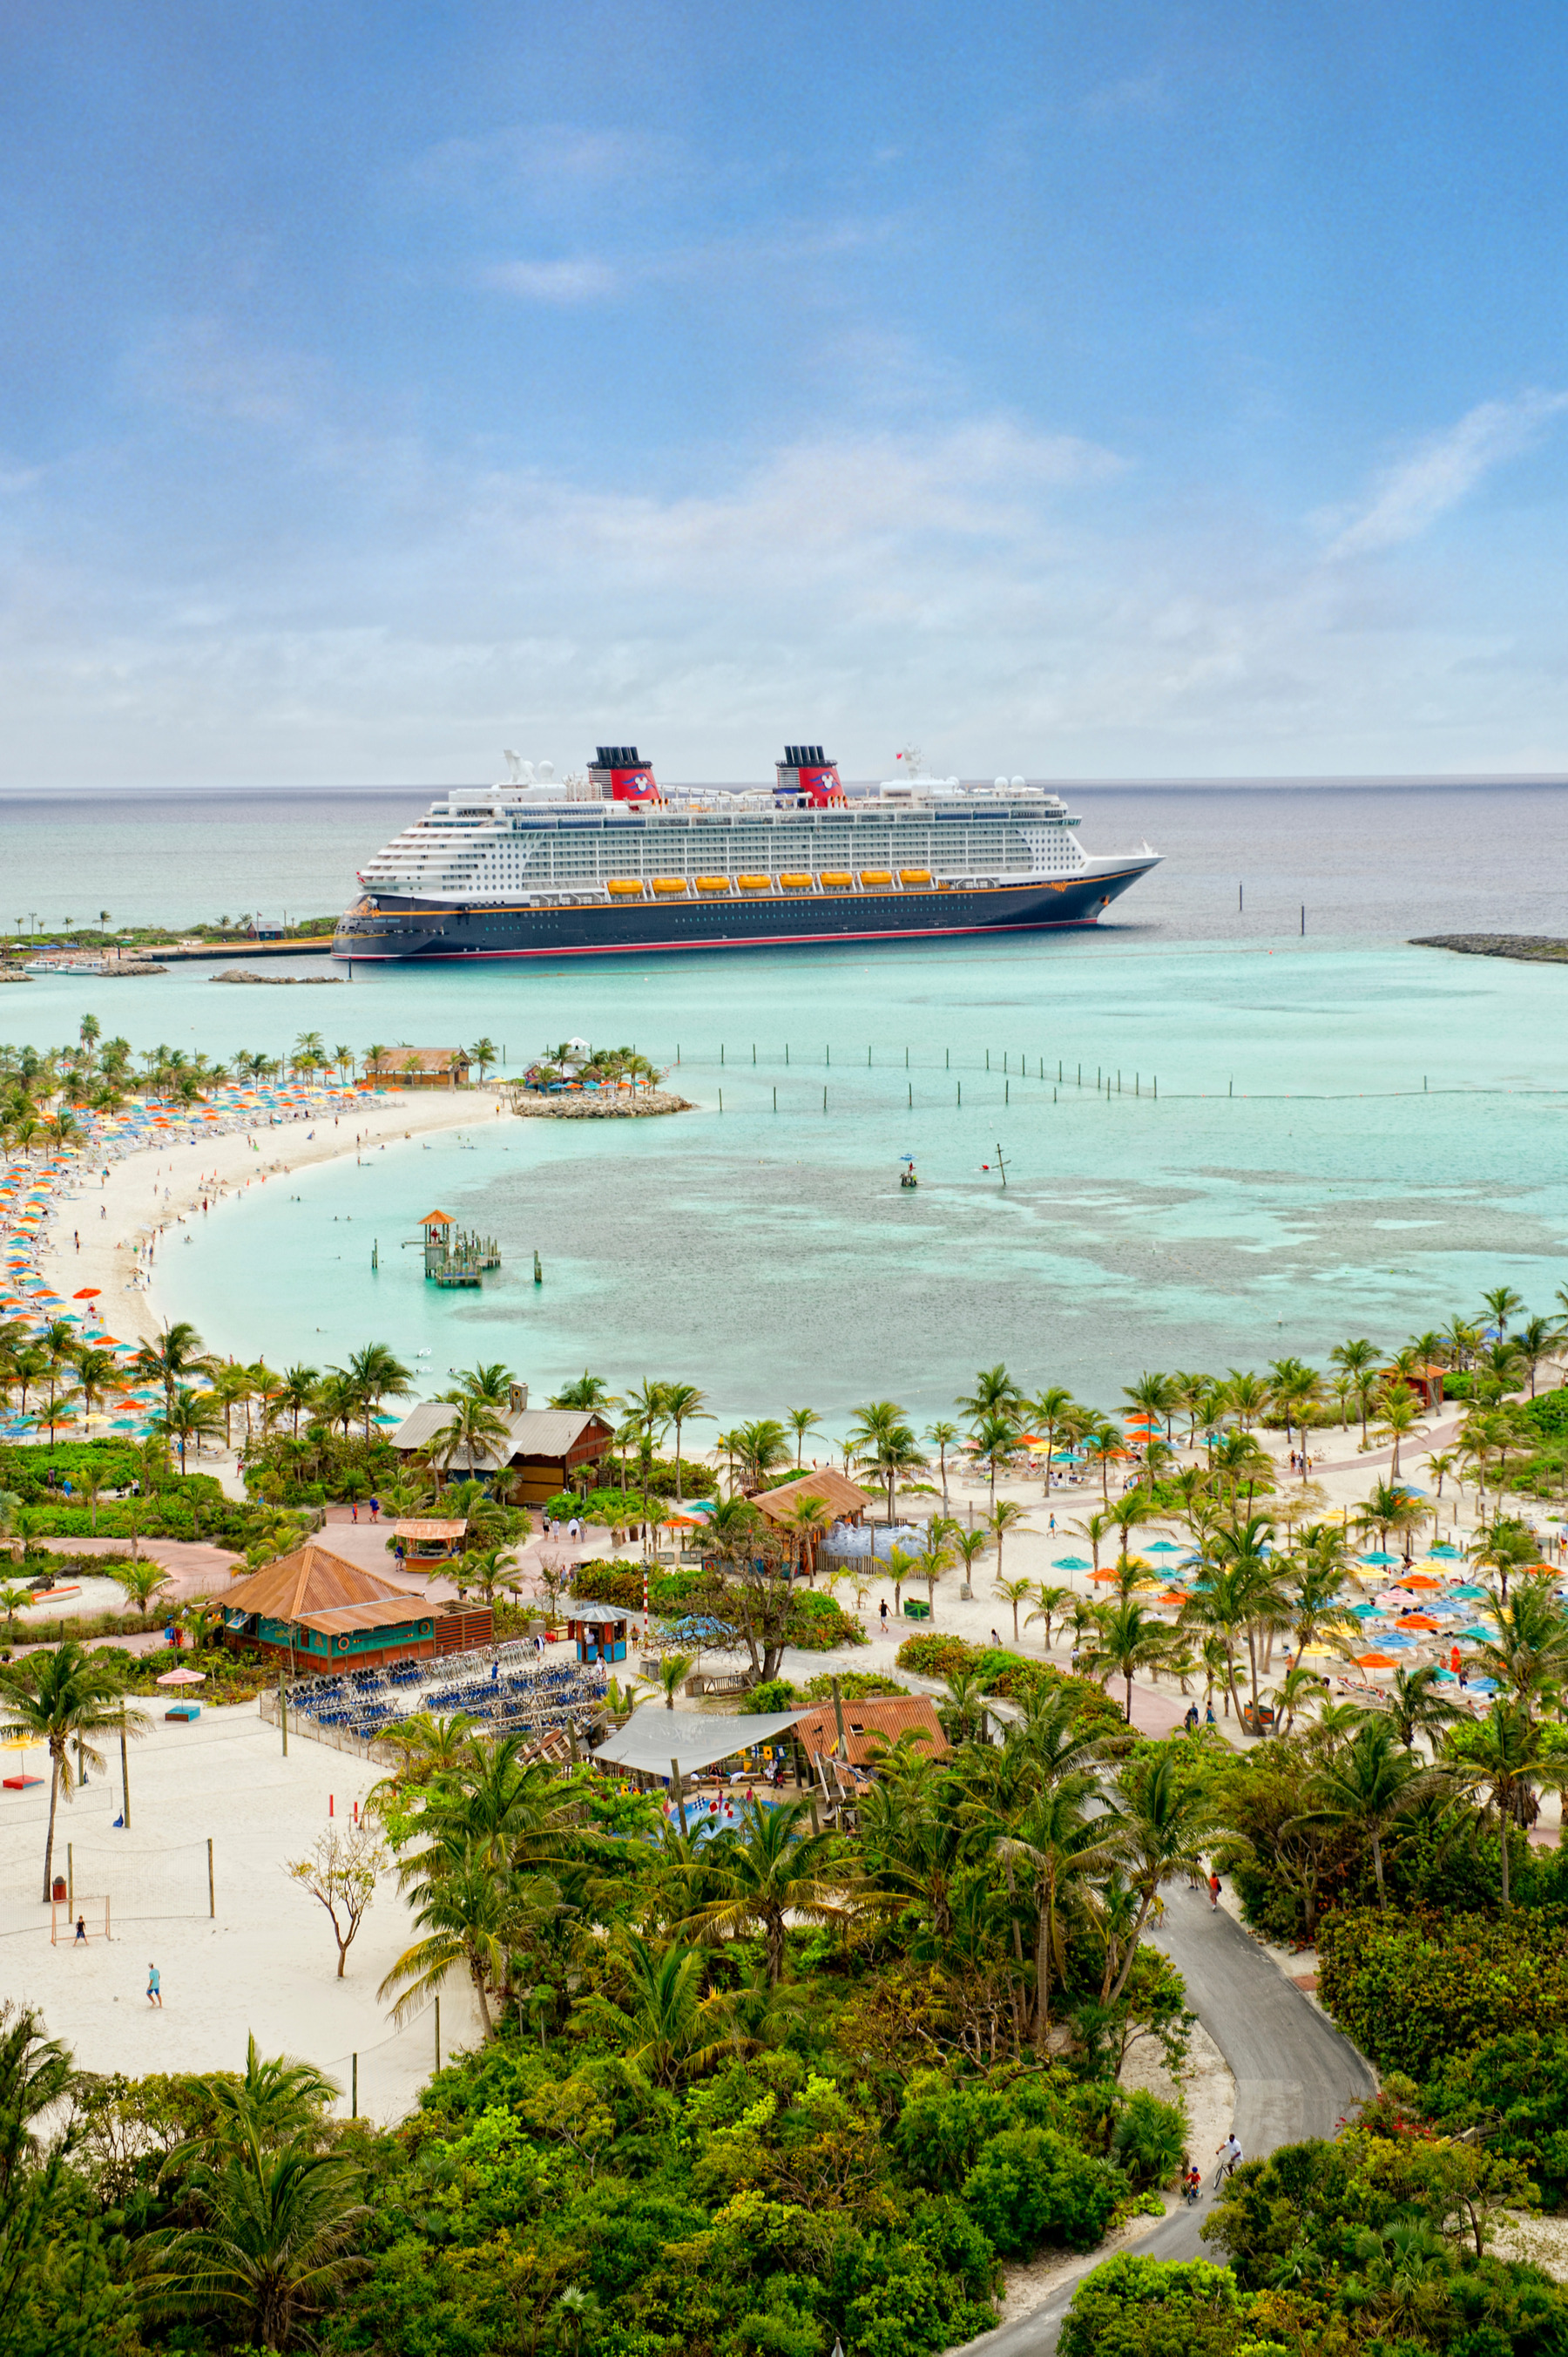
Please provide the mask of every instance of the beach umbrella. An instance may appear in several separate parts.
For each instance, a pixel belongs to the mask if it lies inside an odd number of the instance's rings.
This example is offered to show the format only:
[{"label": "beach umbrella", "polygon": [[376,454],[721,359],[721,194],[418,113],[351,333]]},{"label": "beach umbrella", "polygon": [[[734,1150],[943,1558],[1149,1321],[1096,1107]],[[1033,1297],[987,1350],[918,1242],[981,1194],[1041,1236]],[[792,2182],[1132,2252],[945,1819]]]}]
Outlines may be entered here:
[{"label": "beach umbrella", "polygon": [[1180,1554],[1184,1551],[1176,1544],[1165,1538],[1151,1544],[1146,1552]]},{"label": "beach umbrella", "polygon": [[181,1666],[169,1673],[161,1674],[155,1682],[161,1686],[188,1686],[205,1682],[205,1674],[199,1674]]},{"label": "beach umbrella", "polygon": [[1430,1614],[1413,1613],[1402,1616],[1397,1624],[1400,1629],[1409,1631],[1435,1631],[1440,1624]]},{"label": "beach umbrella", "polygon": [[1415,1573],[1407,1577],[1401,1584],[1408,1589],[1434,1589],[1443,1585],[1440,1581],[1427,1575]]},{"label": "beach umbrella", "polygon": [[100,1297],[101,1289],[95,1286],[91,1286],[80,1289],[71,1298],[79,1300],[88,1300],[94,1299]]},{"label": "beach umbrella", "polygon": [[1485,1588],[1475,1585],[1466,1584],[1455,1587],[1449,1591],[1452,1598],[1457,1600],[1482,1600],[1488,1593]]},{"label": "beach umbrella", "polygon": [[1363,1656],[1356,1657],[1359,1666],[1369,1670],[1390,1670],[1399,1666],[1397,1660],[1384,1652],[1370,1652]]},{"label": "beach umbrella", "polygon": [[1497,1632],[1478,1626],[1472,1626],[1455,1632],[1459,1640],[1481,1642],[1489,1641]]},{"label": "beach umbrella", "polygon": [[1451,1558],[1458,1556],[1461,1551],[1447,1542],[1434,1543],[1429,1552],[1433,1556]]},{"label": "beach umbrella", "polygon": [[1070,1556],[1053,1559],[1055,1567],[1076,1571],[1086,1570],[1091,1567],[1089,1559]]},{"label": "beach umbrella", "polygon": [[1359,1559],[1364,1563],[1382,1566],[1397,1565],[1402,1558],[1385,1552],[1375,1552],[1364,1555]]}]

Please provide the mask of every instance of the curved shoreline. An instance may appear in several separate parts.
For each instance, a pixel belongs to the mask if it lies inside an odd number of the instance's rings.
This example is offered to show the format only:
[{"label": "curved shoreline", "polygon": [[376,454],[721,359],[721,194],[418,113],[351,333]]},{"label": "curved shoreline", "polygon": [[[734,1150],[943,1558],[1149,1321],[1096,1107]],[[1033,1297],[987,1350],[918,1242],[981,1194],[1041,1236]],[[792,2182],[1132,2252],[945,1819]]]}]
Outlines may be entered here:
[{"label": "curved shoreline", "polygon": [[201,1219],[272,1178],[353,1156],[367,1145],[382,1151],[392,1145],[492,1117],[504,1112],[495,1090],[488,1088],[374,1099],[337,1113],[328,1106],[295,1123],[266,1124],[159,1152],[156,1147],[130,1154],[112,1166],[105,1179],[90,1162],[76,1200],[63,1200],[37,1258],[40,1272],[67,1297],[86,1285],[99,1287],[98,1308],[106,1329],[125,1338],[153,1339],[176,1311],[164,1290],[165,1263],[155,1250],[150,1284],[136,1283],[137,1246],[153,1238],[167,1243],[188,1218]]}]

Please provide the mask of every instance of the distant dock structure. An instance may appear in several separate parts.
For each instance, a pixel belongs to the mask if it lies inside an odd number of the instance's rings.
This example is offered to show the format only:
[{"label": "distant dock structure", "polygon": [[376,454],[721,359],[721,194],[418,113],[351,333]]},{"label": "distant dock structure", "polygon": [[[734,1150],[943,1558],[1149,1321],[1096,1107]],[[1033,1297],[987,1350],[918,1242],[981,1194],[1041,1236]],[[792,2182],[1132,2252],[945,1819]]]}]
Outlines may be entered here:
[{"label": "distant dock structure", "polygon": [[480,1287],[484,1274],[499,1268],[502,1262],[497,1240],[461,1229],[452,1215],[437,1208],[419,1221],[421,1238],[413,1241],[423,1248],[424,1279],[443,1287]]}]

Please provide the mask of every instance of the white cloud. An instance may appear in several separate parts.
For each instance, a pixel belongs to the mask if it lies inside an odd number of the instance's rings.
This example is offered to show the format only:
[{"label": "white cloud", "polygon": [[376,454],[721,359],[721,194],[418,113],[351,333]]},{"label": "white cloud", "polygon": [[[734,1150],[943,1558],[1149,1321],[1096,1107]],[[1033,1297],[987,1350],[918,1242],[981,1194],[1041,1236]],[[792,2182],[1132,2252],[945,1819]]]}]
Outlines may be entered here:
[{"label": "white cloud", "polygon": [[123,372],[126,383],[145,401],[176,410],[193,421],[230,422],[276,428],[302,424],[321,401],[327,373],[315,359],[298,352],[254,347],[237,336],[220,319],[207,317],[171,321],[156,329],[127,359]]},{"label": "white cloud", "polygon": [[516,260],[490,266],[481,274],[481,282],[495,290],[532,301],[569,306],[607,299],[620,290],[622,278],[611,265],[593,256],[554,261]]},{"label": "white cloud", "polygon": [[745,233],[608,260],[592,255],[560,261],[510,260],[488,266],[478,274],[481,285],[527,300],[567,304],[607,299],[641,285],[731,280],[766,269],[784,269],[880,245],[892,232],[892,222],[843,221],[821,223],[783,223],[763,233]]},{"label": "white cloud", "polygon": [[[852,775],[871,775],[911,730],[940,768],[1133,775],[1523,769],[1568,728],[1568,678],[1552,634],[1552,579],[1494,544],[1493,568],[1530,585],[1516,599],[1478,588],[1467,608],[1397,565],[1302,565],[1300,535],[1215,494],[1198,511],[1122,451],[1002,413],[914,430],[830,430],[800,436],[746,464],[723,449],[687,454],[683,484],[515,467],[370,429],[329,386],[283,434],[309,479],[310,518],[285,495],[277,527],[102,544],[103,484],[92,451],[38,487],[43,510],[12,566],[0,670],[6,779],[435,779],[489,775],[505,742],[564,763],[603,733],[637,734],[671,777],[757,777],[786,733],[831,738]],[[187,397],[252,420],[258,464],[277,473],[276,400],[228,348],[206,339],[172,373]],[[1501,404],[1511,424],[1476,435],[1491,457],[1551,416]],[[1355,532],[1391,492],[1387,483],[1338,529]],[[209,479],[181,453],[195,507]]]},{"label": "white cloud", "polygon": [[1380,479],[1371,500],[1358,512],[1324,519],[1337,527],[1326,554],[1330,562],[1380,552],[1414,538],[1461,500],[1496,467],[1538,446],[1552,421],[1568,407],[1568,393],[1530,390],[1510,400],[1489,401],[1476,406],[1449,429],[1431,437]]}]

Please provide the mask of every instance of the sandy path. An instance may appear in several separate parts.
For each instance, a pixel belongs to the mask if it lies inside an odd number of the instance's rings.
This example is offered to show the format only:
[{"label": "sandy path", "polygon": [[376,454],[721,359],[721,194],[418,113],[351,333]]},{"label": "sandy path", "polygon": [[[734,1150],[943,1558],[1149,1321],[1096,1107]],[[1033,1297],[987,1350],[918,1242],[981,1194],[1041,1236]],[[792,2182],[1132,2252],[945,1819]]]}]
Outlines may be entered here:
[{"label": "sandy path", "polygon": [[159,1300],[159,1259],[155,1255],[151,1291],[132,1283],[137,1265],[134,1247],[165,1226],[172,1232],[184,1216],[200,1218],[203,1197],[215,1208],[273,1178],[366,1148],[381,1152],[406,1139],[506,1114],[497,1090],[471,1088],[368,1100],[338,1114],[328,1110],[302,1121],[268,1124],[168,1149],[148,1148],[107,1167],[100,1163],[84,1170],[80,1187],[65,1198],[38,1259],[40,1272],[66,1297],[89,1286],[100,1288],[99,1310],[109,1331],[124,1339],[152,1338],[173,1309]]}]

